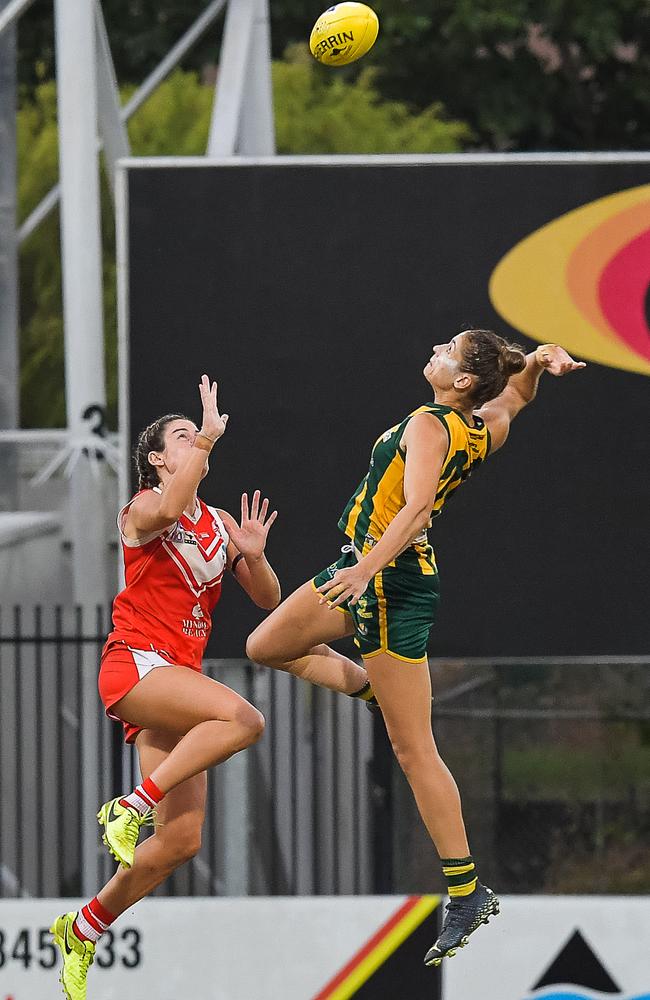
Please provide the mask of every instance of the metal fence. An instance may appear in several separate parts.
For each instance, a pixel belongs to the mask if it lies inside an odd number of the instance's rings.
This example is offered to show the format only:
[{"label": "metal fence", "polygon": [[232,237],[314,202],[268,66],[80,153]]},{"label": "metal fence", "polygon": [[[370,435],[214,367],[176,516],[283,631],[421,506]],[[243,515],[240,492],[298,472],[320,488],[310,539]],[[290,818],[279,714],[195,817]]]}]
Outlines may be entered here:
[{"label": "metal fence", "polygon": [[[441,753],[459,783],[470,840],[483,879],[504,893],[650,893],[650,658],[581,658],[565,660],[477,660],[461,663],[431,661],[434,684],[433,727]],[[393,824],[388,826],[383,852],[392,862],[391,882],[405,891],[442,888],[435,861],[414,809],[408,788],[397,768],[390,767]]]},{"label": "metal fence", "polygon": [[[502,892],[650,892],[650,659],[589,659],[565,661],[431,661],[435,694],[433,724],[438,745],[461,788],[470,841],[483,878]],[[266,715],[267,729],[262,742],[211,771],[203,845],[199,855],[170,879],[158,893],[183,895],[316,894],[443,891],[437,858],[414,807],[411,793],[393,758],[380,715],[371,716],[362,705],[244,661],[207,661],[206,672],[242,693]],[[105,719],[96,691],[96,673],[108,620],[102,608],[92,612],[16,608],[0,617],[0,896],[75,896],[92,892],[113,873],[113,864],[100,843],[95,813],[99,803],[134,786],[139,778],[135,753],[122,744],[121,727]]]},{"label": "metal fence", "polygon": [[[370,841],[369,765],[372,747],[372,721],[364,706],[243,661],[206,661],[205,672],[242,693],[266,715],[267,731],[263,742],[211,771],[202,852],[158,890],[163,895],[361,893],[371,891],[371,863],[364,846]],[[74,611],[36,609],[27,615],[18,607],[0,621],[0,896],[74,896],[92,891],[112,873],[113,863],[102,848],[94,815],[99,803],[133,786],[139,779],[135,752],[122,746],[121,728],[105,718],[97,695],[93,697],[88,720],[88,671],[93,689],[108,619],[100,607],[90,616]]]}]

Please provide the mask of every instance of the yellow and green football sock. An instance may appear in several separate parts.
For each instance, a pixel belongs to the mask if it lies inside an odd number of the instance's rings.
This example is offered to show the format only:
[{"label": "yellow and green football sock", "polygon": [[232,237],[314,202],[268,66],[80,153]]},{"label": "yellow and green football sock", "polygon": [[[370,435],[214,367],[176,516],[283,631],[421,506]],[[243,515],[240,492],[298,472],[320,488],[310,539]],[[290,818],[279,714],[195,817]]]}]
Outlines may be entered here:
[{"label": "yellow and green football sock", "polygon": [[449,897],[453,899],[470,895],[475,891],[478,882],[476,868],[472,856],[458,859],[441,859],[443,874],[447,880]]},{"label": "yellow and green football sock", "polygon": [[370,705],[378,705],[375,695],[370,682],[368,680],[362,688],[355,692],[351,693],[350,697],[356,698],[365,702]]}]

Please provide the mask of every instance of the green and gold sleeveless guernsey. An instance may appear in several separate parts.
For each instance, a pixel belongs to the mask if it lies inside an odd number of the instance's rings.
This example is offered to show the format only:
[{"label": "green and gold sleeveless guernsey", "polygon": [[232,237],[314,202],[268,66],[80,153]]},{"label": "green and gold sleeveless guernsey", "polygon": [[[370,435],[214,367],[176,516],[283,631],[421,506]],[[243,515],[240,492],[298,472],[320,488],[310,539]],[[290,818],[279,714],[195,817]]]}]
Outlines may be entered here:
[{"label": "green and gold sleeveless guernsey", "polygon": [[[442,423],[448,435],[448,446],[430,519],[439,516],[446,501],[453,492],[485,460],[490,448],[489,432],[482,418],[474,415],[474,426],[470,426],[460,412],[444,405],[432,403],[420,407],[411,413],[400,423],[389,429],[377,439],[372,450],[369,470],[345,508],[338,525],[351,540],[358,552],[364,555],[379,541],[391,521],[405,504],[404,479],[406,453],[402,443],[403,434],[411,417],[421,413],[430,413]],[[389,565],[407,569],[418,569],[423,574],[433,574],[437,572],[433,550],[427,541],[426,530]]]}]

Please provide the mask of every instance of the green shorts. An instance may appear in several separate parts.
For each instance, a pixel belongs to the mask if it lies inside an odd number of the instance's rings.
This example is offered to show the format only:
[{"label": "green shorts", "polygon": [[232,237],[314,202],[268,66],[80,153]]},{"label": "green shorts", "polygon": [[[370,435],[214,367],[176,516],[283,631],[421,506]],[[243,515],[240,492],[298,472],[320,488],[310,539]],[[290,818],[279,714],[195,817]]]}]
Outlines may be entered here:
[{"label": "green shorts", "polygon": [[[416,663],[426,660],[429,633],[435,621],[440,598],[438,572],[427,575],[397,566],[388,566],[374,577],[358,602],[352,606],[346,601],[337,609],[351,616],[355,626],[354,641],[365,659],[385,652],[404,661]],[[357,558],[351,546],[345,545],[339,560],[320,572],[312,581],[315,588],[332,579],[336,571],[356,564]]]}]

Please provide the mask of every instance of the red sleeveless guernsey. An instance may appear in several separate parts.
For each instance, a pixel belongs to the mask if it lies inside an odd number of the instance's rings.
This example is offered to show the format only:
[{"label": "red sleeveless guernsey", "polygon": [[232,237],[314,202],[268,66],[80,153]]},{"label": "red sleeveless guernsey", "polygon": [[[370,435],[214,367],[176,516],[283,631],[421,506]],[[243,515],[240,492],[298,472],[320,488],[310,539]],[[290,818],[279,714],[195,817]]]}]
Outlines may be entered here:
[{"label": "red sleeveless guernsey", "polygon": [[184,513],[172,526],[134,541],[123,536],[124,520],[134,497],[118,514],[125,568],[125,587],[114,600],[112,617],[114,628],[108,637],[104,653],[115,643],[119,642],[136,649],[153,649],[163,654],[176,664],[199,669],[211,629],[211,615],[221,595],[221,584],[226,565],[229,536],[217,511],[199,499],[195,517]]}]

